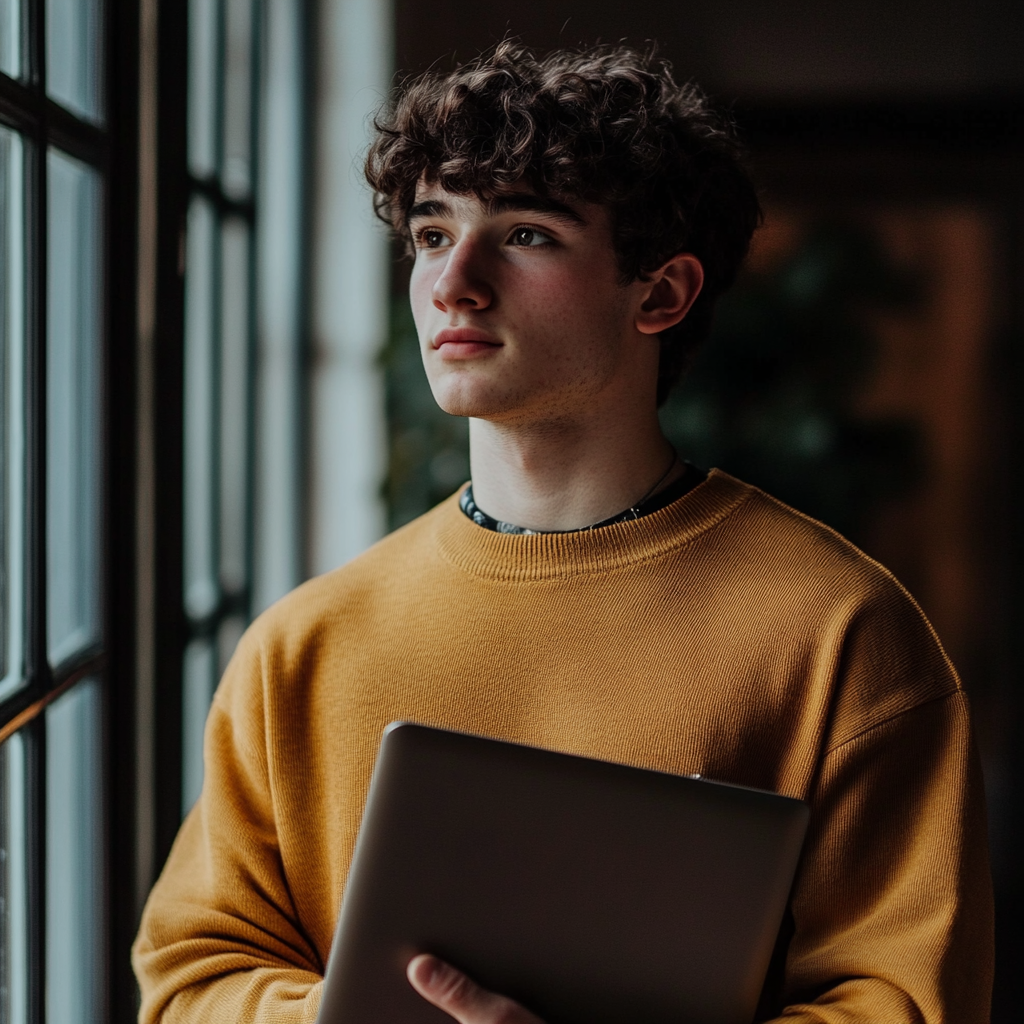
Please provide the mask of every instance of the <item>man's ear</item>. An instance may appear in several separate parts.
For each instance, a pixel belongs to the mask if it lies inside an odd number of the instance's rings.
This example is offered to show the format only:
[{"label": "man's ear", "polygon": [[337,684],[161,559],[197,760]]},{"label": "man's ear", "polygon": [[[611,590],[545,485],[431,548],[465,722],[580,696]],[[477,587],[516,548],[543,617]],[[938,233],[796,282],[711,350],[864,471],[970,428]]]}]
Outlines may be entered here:
[{"label": "man's ear", "polygon": [[645,334],[657,334],[679,323],[685,316],[700,292],[704,278],[703,268],[698,258],[691,253],[680,253],[651,275],[647,285],[647,291],[635,318],[636,329]]}]

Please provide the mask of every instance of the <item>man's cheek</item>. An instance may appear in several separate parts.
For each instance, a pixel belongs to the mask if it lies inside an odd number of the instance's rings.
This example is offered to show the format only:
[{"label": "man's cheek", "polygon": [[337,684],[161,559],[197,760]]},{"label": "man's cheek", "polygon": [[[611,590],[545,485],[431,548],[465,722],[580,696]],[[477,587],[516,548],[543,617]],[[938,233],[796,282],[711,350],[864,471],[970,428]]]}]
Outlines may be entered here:
[{"label": "man's cheek", "polygon": [[428,274],[414,269],[410,282],[409,298],[414,320],[418,330],[422,333],[426,326],[425,321],[434,309],[433,300],[433,287],[436,280],[436,274]]},{"label": "man's cheek", "polygon": [[534,322],[543,321],[556,324],[560,330],[573,329],[586,330],[586,322],[605,320],[618,304],[615,287],[604,287],[599,280],[580,274],[550,274],[536,275],[521,293],[519,303],[522,314]]}]

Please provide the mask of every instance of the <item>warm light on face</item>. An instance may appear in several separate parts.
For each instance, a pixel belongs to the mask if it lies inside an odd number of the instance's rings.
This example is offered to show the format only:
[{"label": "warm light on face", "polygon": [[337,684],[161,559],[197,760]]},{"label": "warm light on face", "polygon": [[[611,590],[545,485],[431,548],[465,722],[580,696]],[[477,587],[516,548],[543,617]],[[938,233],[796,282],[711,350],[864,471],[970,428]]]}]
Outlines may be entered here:
[{"label": "warm light on face", "polygon": [[416,253],[409,294],[426,370],[436,401],[449,413],[495,420],[560,412],[566,414],[581,403],[592,402],[620,373],[638,339],[633,312],[642,283],[621,285],[606,209],[598,206],[572,205],[517,191],[488,201],[448,193],[435,186],[421,186],[408,220]]}]

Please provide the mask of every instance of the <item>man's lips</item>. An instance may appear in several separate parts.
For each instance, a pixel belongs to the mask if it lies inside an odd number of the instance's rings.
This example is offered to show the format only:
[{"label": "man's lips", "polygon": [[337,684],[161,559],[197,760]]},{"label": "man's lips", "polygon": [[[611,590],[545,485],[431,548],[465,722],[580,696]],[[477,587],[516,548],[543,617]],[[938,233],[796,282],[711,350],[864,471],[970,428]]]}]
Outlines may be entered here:
[{"label": "man's lips", "polygon": [[502,347],[503,343],[481,331],[469,328],[447,328],[437,333],[432,342],[432,347],[440,353],[443,358],[467,358]]}]

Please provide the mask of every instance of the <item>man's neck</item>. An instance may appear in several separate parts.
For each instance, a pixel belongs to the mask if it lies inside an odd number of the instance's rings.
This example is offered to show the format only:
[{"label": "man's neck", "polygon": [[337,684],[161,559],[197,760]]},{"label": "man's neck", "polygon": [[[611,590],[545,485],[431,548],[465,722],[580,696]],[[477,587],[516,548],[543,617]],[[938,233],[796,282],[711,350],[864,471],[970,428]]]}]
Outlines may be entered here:
[{"label": "man's neck", "polygon": [[674,482],[684,471],[660,429],[656,414],[630,422],[586,422],[553,419],[542,422],[513,425],[475,419],[470,420],[470,448],[474,499],[479,508],[495,519],[540,531],[576,530],[603,521]]}]

